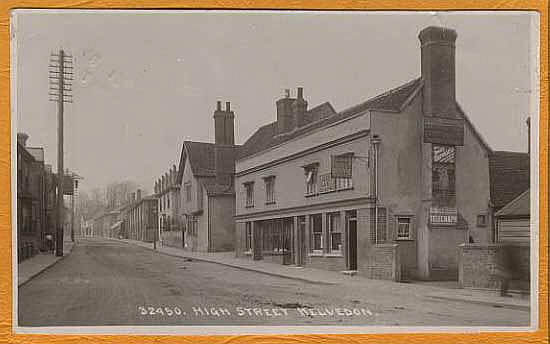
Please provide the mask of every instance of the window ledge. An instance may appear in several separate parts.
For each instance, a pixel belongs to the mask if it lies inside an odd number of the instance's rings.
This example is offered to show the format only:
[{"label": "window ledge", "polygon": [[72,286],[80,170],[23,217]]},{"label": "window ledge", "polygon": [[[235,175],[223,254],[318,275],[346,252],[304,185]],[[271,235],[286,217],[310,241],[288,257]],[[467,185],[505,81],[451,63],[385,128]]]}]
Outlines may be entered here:
[{"label": "window ledge", "polygon": [[323,256],[331,258],[334,257],[341,257],[339,258],[343,257],[343,254],[341,253],[328,253]]},{"label": "window ledge", "polygon": [[308,253],[308,256],[311,257],[322,257],[323,255],[323,253],[321,252],[312,252]]},{"label": "window ledge", "polygon": [[338,192],[343,191],[347,191],[354,190],[354,187],[350,187],[346,188],[342,188],[335,190]]},{"label": "window ledge", "polygon": [[245,208],[254,208],[254,205],[246,205]]},{"label": "window ledge", "polygon": [[265,202],[265,205],[271,205],[276,204],[276,201],[268,201],[270,202]]},{"label": "window ledge", "polygon": [[250,255],[252,255],[252,251],[244,251],[244,255],[252,256]]},{"label": "window ledge", "polygon": [[415,239],[407,238],[396,238],[395,241],[415,241]]},{"label": "window ledge", "polygon": [[306,197],[312,197],[317,196],[320,194],[318,193],[313,193],[307,194],[307,193],[303,195]]}]

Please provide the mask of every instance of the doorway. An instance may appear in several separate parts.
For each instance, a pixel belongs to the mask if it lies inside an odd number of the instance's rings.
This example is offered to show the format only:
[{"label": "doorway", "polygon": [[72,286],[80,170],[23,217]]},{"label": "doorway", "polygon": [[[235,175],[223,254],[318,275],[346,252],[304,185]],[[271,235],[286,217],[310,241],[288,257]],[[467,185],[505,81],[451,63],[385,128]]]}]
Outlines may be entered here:
[{"label": "doorway", "polygon": [[348,214],[347,227],[348,225],[348,252],[349,258],[348,265],[348,269],[352,271],[357,271],[357,219],[354,211],[352,214]]}]

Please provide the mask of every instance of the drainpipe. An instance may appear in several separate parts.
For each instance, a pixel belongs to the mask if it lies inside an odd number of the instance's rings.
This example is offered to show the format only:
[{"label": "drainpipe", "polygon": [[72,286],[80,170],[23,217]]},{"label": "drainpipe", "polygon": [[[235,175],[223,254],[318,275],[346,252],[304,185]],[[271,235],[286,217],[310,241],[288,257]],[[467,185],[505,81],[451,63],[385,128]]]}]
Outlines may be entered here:
[{"label": "drainpipe", "polygon": [[373,144],[374,154],[374,195],[375,217],[375,244],[379,243],[378,242],[378,156],[379,144],[381,143],[381,139],[376,135],[374,135],[371,140],[372,146]]}]

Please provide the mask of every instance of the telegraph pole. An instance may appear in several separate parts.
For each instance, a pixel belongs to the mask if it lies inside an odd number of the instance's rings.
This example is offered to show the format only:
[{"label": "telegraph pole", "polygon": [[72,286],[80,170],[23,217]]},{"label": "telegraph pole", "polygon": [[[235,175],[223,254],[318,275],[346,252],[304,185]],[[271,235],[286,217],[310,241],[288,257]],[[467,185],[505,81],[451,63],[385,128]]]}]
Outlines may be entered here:
[{"label": "telegraph pole", "polygon": [[73,71],[72,56],[66,54],[61,48],[57,54],[54,53],[50,55],[49,66],[49,79],[50,83],[49,94],[49,100],[57,102],[58,112],[58,154],[57,158],[58,162],[57,171],[57,188],[56,237],[56,256],[63,256],[63,229],[64,221],[63,217],[64,195],[63,185],[64,181],[63,147],[64,133],[63,129],[64,103],[72,103],[72,89]]}]

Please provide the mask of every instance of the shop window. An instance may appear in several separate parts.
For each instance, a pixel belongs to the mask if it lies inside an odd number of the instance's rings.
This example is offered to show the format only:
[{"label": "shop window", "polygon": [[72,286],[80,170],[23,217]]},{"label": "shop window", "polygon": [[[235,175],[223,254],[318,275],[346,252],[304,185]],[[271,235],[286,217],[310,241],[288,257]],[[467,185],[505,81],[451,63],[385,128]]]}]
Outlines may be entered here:
[{"label": "shop window", "polygon": [[276,203],[275,202],[275,190],[274,192],[275,184],[275,176],[270,176],[264,178],[266,194],[266,204]]},{"label": "shop window", "polygon": [[397,217],[397,240],[408,240],[412,239],[411,232],[411,218],[409,217]]},{"label": "shop window", "polygon": [[246,244],[245,251],[247,252],[251,252],[252,250],[252,223],[250,222],[246,222],[245,225],[245,236]]},{"label": "shop window", "polygon": [[322,214],[314,214],[316,215],[311,215],[310,220],[310,224],[311,230],[310,228],[311,238],[311,248],[312,252],[322,252],[324,246],[322,228]]},{"label": "shop window", "polygon": [[342,229],[340,225],[340,213],[332,213],[328,214],[327,218],[329,233],[329,251],[335,253],[342,253]]},{"label": "shop window", "polygon": [[387,239],[387,233],[386,229],[387,227],[386,208],[378,208],[378,219],[379,220],[375,221],[376,215],[376,211],[374,208],[370,208],[370,236],[371,242],[376,243],[385,243]]},{"label": "shop window", "polygon": [[254,205],[254,183],[252,182],[246,182],[248,183],[244,183],[245,191],[246,203],[246,207],[253,207]]},{"label": "shop window", "polygon": [[305,194],[306,196],[313,195],[317,194],[318,190],[318,164],[312,164],[305,167],[304,166],[305,176],[305,181],[306,187]]}]

